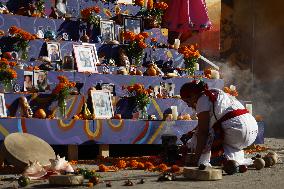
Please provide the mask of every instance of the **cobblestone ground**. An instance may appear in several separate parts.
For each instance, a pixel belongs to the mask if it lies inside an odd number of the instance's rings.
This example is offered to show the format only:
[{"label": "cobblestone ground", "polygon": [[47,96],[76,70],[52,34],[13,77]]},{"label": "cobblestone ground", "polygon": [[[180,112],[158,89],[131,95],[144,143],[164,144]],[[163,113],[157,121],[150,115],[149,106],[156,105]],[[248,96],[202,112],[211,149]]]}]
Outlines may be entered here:
[{"label": "cobblestone ground", "polygon": [[[241,174],[237,174],[230,176],[224,176],[222,180],[218,181],[206,181],[208,182],[200,181],[189,181],[185,180],[182,176],[178,176],[177,181],[165,182],[156,182],[159,175],[158,173],[154,173],[141,171],[131,170],[114,172],[102,173],[99,174],[102,176],[102,182],[93,188],[106,188],[106,182],[110,181],[113,189],[127,188],[129,187],[135,189],[154,189],[158,188],[165,189],[197,188],[216,188],[220,189],[237,188],[242,188],[240,189],[249,188],[253,188],[257,189],[262,188],[267,188],[271,189],[278,188],[284,188],[284,165],[282,162],[284,159],[284,139],[275,139],[269,138],[265,140],[265,144],[273,150],[279,154],[281,161],[275,166],[271,168],[266,168],[259,171],[254,170],[250,170],[245,173]],[[1,175],[0,188],[17,188],[18,186],[17,181],[13,180],[15,177],[15,175]],[[26,188],[88,188],[87,186],[71,187],[50,187],[47,181],[41,181],[31,184]],[[134,184],[134,186],[123,186],[126,179],[130,179]],[[142,177],[146,182],[143,184],[137,184]]]}]

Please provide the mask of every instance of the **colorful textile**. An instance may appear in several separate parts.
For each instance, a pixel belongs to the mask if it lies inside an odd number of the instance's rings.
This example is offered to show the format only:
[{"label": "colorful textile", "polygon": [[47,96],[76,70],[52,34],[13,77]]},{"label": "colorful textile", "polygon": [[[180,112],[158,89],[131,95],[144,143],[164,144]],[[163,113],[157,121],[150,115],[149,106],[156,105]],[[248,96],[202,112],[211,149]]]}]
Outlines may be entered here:
[{"label": "colorful textile", "polygon": [[210,29],[211,25],[211,22],[209,21],[208,12],[206,7],[205,0],[171,0],[169,4],[169,7],[166,12],[164,18],[166,27],[171,31],[180,32],[185,32],[193,30],[203,30]]}]

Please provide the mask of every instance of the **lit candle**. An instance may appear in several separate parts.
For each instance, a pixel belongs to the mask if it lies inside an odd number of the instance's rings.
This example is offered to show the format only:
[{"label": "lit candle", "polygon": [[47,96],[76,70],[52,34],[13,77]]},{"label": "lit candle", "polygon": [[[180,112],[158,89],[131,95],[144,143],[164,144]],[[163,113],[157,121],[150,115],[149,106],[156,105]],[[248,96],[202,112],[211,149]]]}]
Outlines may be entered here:
[{"label": "lit candle", "polygon": [[175,39],[174,48],[177,49],[179,48],[180,44],[180,40],[179,39]]},{"label": "lit candle", "polygon": [[172,113],[173,119],[173,120],[177,120],[178,116],[177,106],[171,106]]}]

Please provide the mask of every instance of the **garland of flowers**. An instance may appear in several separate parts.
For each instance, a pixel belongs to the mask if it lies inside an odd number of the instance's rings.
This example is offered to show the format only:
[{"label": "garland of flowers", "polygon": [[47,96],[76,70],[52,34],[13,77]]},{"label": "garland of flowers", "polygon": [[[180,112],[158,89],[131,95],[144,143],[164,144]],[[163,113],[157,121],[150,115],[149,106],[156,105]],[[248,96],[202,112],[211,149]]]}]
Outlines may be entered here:
[{"label": "garland of flowers", "polygon": [[37,39],[36,38],[36,36],[22,29],[15,26],[11,26],[13,27],[10,27],[9,32],[10,35],[17,40],[17,41],[14,46],[14,47],[17,52],[22,51],[22,56],[20,57],[24,60],[26,60],[28,59],[28,55],[29,41]]},{"label": "garland of flowers", "polygon": [[194,45],[189,45],[180,47],[178,50],[179,53],[183,54],[185,63],[185,67],[187,70],[189,75],[193,75],[195,70],[195,63],[197,63],[199,58],[200,58],[200,54],[198,49],[198,45],[196,44]]},{"label": "garland of flowers", "polygon": [[149,37],[149,35],[147,32],[143,32],[136,35],[136,34],[130,31],[123,33],[123,35],[125,40],[130,42],[126,50],[129,58],[133,58],[135,59],[135,63],[137,66],[141,63],[143,55],[144,49],[147,48],[147,44],[145,43],[145,39]]},{"label": "garland of flowers", "polygon": [[101,17],[98,15],[96,14],[100,13],[100,8],[97,6],[93,6],[95,7],[89,7],[82,10],[81,11],[81,15],[82,19],[90,24],[94,24],[97,28],[98,26],[99,28],[100,22]]},{"label": "garland of flowers", "polygon": [[16,62],[10,62],[6,59],[5,58],[1,58],[0,61],[0,81],[3,85],[8,86],[6,85],[11,84],[11,81],[17,78],[17,73],[13,68],[15,65],[16,67]]}]

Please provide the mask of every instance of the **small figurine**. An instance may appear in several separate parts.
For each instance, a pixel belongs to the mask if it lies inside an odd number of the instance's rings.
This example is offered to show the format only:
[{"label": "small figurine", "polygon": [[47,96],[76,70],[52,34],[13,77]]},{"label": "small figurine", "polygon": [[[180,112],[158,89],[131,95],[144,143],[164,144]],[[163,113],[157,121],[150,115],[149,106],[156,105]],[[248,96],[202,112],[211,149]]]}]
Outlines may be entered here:
[{"label": "small figurine", "polygon": [[21,110],[21,117],[31,118],[33,117],[33,113],[32,109],[31,109],[26,97],[22,96],[21,98],[20,96],[19,103]]}]

